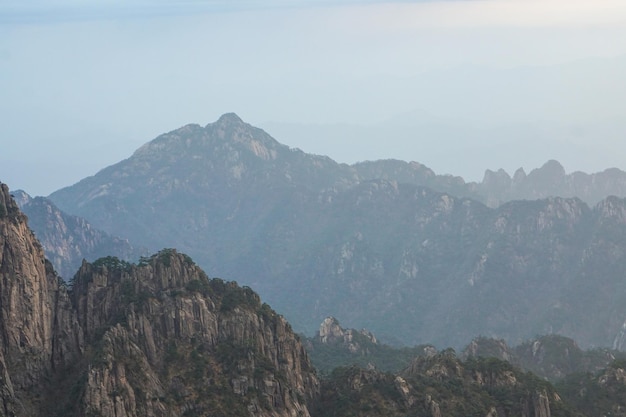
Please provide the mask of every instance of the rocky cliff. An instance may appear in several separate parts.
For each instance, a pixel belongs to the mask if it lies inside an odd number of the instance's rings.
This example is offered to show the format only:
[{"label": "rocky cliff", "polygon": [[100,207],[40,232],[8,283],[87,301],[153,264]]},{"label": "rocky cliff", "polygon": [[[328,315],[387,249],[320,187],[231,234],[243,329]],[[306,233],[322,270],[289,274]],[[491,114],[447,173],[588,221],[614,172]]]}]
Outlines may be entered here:
[{"label": "rocky cliff", "polygon": [[27,225],[26,218],[10,195],[7,185],[0,183],[0,378],[2,401],[1,416],[37,416],[44,399],[41,388],[52,373],[80,357],[83,348],[81,331],[71,306],[67,290],[55,273],[50,263],[45,260],[42,248]]},{"label": "rocky cliff", "polygon": [[172,250],[164,250],[134,265],[113,257],[102,258],[92,263],[84,262],[72,280],[69,291],[45,259],[42,250],[4,184],[0,186],[0,327],[1,416],[99,416],[103,417],[220,415],[225,416],[309,416],[307,405],[318,393],[318,380],[300,341],[284,318],[278,315],[250,289],[217,279],[212,280],[186,256]]}]

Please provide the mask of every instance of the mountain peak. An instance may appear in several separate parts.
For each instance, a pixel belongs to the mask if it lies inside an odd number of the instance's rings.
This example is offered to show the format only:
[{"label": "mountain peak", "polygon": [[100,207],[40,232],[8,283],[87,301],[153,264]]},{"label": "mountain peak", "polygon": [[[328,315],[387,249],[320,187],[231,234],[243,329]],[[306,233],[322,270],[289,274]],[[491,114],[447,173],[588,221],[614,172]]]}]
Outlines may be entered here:
[{"label": "mountain peak", "polygon": [[237,124],[244,123],[242,119],[236,114],[236,113],[232,112],[230,113],[226,113],[224,114],[218,119],[216,123],[219,124]]}]

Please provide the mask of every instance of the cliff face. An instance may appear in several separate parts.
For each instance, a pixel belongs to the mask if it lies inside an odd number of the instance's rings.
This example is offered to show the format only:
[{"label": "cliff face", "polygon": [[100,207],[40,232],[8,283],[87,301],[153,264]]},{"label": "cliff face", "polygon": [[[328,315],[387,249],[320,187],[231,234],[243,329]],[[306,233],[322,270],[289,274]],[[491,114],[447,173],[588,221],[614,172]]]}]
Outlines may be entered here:
[{"label": "cliff face", "polygon": [[67,290],[44,257],[42,249],[27,226],[26,220],[2,183],[0,195],[0,399],[0,416],[187,416],[212,414],[228,416],[309,416],[307,403],[318,394],[318,381],[302,345],[285,320],[260,300],[253,291],[218,279],[210,280],[188,257],[173,250],[164,250],[134,266],[111,256],[92,263],[84,262],[72,281],[71,291]]},{"label": "cliff face", "polygon": [[44,257],[42,248],[27,226],[26,219],[10,196],[7,186],[0,183],[0,377],[0,388],[2,395],[1,415],[36,415],[41,401],[40,388],[44,377],[77,357],[82,349],[82,334],[71,309],[67,291]]}]

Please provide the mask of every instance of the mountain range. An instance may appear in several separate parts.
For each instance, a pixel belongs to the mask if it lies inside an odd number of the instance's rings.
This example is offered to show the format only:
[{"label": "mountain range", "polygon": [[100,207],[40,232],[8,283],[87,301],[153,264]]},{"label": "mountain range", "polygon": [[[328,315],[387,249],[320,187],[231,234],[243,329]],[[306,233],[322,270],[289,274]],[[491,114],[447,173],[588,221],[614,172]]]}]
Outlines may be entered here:
[{"label": "mountain range", "polygon": [[[494,356],[508,354],[505,343],[481,338],[470,345],[467,359],[459,359],[452,348],[440,351],[428,346],[397,373],[383,372],[372,367],[336,367],[329,376],[319,379],[299,339],[285,319],[263,303],[252,289],[216,278],[210,279],[188,256],[166,248],[133,264],[111,256],[83,263],[68,285],[56,274],[5,184],[0,184],[0,370],[0,415],[9,417],[68,416],[128,417],[151,416],[190,417],[202,415],[266,417],[387,416],[429,416],[456,415],[542,417],[580,417],[590,415],[624,415],[625,369],[623,362],[614,361],[594,374],[571,374],[557,386]],[[343,342],[353,354],[378,343],[371,332],[342,329],[334,318],[321,323],[319,337],[322,344]],[[546,353],[555,347],[563,353],[563,343],[532,341],[532,356],[547,364],[562,364]],[[565,351],[576,346],[566,343]],[[580,356],[574,348],[571,355]]]},{"label": "mountain range", "polygon": [[231,278],[254,289],[300,331],[311,335],[329,314],[354,327],[367,327],[383,339],[395,343],[460,347],[479,334],[519,343],[538,334],[557,333],[576,339],[582,346],[624,347],[626,288],[622,285],[626,248],[626,202],[622,197],[625,172],[614,169],[597,174],[567,174],[555,160],[527,174],[519,170],[512,178],[503,172],[487,172],[483,183],[465,183],[461,178],[438,175],[419,163],[387,160],[347,165],[281,145],[267,133],[247,124],[234,114],[226,114],[208,126],[188,125],[160,136],[138,149],[132,156],[48,197],[63,211],[86,219],[95,227],[153,252],[169,246],[187,253],[212,276]]}]

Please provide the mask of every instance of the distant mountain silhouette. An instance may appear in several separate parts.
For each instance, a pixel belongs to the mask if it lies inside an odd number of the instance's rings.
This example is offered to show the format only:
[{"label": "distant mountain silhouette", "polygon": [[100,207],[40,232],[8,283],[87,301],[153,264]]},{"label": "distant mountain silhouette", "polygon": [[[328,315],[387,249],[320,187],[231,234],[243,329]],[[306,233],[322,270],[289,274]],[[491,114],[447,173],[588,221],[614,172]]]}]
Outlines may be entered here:
[{"label": "distant mountain silhouette", "polygon": [[43,197],[32,198],[22,190],[11,192],[20,208],[29,217],[29,226],[34,232],[44,249],[47,257],[51,262],[57,272],[67,281],[71,279],[84,260],[92,261],[105,256],[115,256],[123,260],[135,260],[146,253],[132,247],[128,241],[112,236],[100,230],[93,228],[85,219],[62,212],[49,200]]}]

